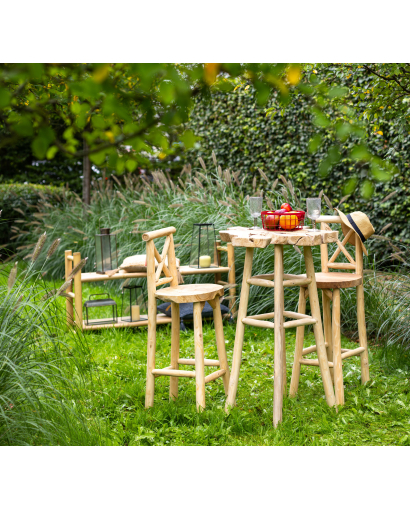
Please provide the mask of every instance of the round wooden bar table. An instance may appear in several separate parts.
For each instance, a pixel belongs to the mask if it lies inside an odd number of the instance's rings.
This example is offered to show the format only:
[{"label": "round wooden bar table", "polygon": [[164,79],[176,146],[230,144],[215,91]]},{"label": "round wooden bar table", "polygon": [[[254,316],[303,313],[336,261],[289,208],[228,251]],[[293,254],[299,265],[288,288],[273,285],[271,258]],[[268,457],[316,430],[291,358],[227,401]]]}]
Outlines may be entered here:
[{"label": "round wooden bar table", "polygon": [[[328,361],[323,332],[311,247],[338,241],[338,232],[322,230],[315,232],[304,229],[289,232],[258,230],[240,227],[233,227],[219,232],[222,241],[231,242],[234,247],[246,247],[246,253],[238,314],[231,374],[226,405],[226,410],[235,405],[243,345],[245,325],[274,329],[274,386],[273,423],[275,427],[282,419],[283,391],[286,386],[286,366],[285,329],[312,324],[316,343],[319,363],[326,399],[329,406],[335,406],[335,396]],[[274,288],[274,312],[260,315],[247,316],[249,293],[251,285]],[[289,312],[284,309],[284,288],[299,286],[302,293],[308,290],[311,308],[311,316],[301,313]],[[301,275],[283,274],[283,245],[296,245],[303,248],[306,270],[306,274]],[[274,244],[274,273],[251,276],[254,248],[264,249]],[[285,322],[284,317],[293,319]],[[267,320],[274,317],[274,323]]]}]

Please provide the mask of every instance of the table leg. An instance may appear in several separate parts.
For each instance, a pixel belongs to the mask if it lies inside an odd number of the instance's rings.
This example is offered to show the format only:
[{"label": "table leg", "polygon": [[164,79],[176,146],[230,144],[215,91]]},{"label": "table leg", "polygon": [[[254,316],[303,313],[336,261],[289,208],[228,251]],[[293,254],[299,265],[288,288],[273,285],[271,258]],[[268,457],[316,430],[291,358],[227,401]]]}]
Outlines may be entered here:
[{"label": "table leg", "polygon": [[283,325],[284,319],[283,315],[284,307],[283,272],[283,245],[275,245],[274,258],[274,272],[275,276],[274,297],[274,391],[273,414],[273,424],[275,428],[282,419],[283,393],[284,387],[283,364],[285,359],[284,344],[284,329]]},{"label": "table leg", "polygon": [[246,252],[245,259],[243,277],[237,321],[235,339],[233,358],[227,399],[225,409],[227,411],[235,405],[236,396],[239,378],[244,336],[244,325],[241,320],[246,317],[249,297],[250,286],[247,281],[251,276],[254,248],[246,248]]},{"label": "table leg", "polygon": [[312,317],[316,319],[316,323],[313,327],[317,349],[317,354],[323,382],[326,399],[329,406],[334,406],[336,401],[329,367],[323,332],[321,316],[316,282],[314,266],[311,248],[310,246],[304,246],[304,254],[307,277],[311,279],[311,282],[308,286],[310,304]]}]

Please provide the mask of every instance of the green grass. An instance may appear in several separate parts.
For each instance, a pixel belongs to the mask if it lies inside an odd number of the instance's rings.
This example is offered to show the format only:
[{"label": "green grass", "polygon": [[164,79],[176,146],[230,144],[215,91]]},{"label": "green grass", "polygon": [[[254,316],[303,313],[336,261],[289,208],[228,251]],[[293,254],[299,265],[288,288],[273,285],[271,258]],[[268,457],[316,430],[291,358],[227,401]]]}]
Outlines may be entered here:
[{"label": "green grass", "polygon": [[[345,406],[337,412],[326,405],[319,368],[302,367],[301,381],[297,398],[284,398],[283,423],[275,430],[272,425],[274,338],[273,331],[247,327],[236,407],[228,416],[224,413],[225,396],[221,379],[206,385],[206,410],[199,415],[195,408],[195,382],[191,379],[179,379],[179,400],[173,403],[168,401],[169,377],[159,377],[156,381],[155,404],[153,409],[144,410],[146,359],[146,329],[109,329],[88,335],[88,341],[102,387],[101,392],[94,400],[100,403],[92,410],[106,425],[106,445],[410,445],[410,398],[409,385],[410,361],[401,349],[399,359],[391,349],[386,359],[386,350],[374,348],[370,350],[371,381],[364,387],[360,381],[360,359],[354,358],[344,362]],[[169,366],[170,340],[170,325],[157,328],[157,367]],[[204,327],[205,354],[207,358],[217,358],[212,323],[207,323]],[[181,333],[181,351],[184,357],[194,357],[193,331],[189,328],[186,333]],[[228,359],[231,364],[234,342],[235,326],[224,325]],[[293,360],[294,334],[287,332],[287,371],[289,384]],[[348,349],[358,345],[343,337],[342,346]],[[309,334],[305,344],[313,344],[313,335]]]}]

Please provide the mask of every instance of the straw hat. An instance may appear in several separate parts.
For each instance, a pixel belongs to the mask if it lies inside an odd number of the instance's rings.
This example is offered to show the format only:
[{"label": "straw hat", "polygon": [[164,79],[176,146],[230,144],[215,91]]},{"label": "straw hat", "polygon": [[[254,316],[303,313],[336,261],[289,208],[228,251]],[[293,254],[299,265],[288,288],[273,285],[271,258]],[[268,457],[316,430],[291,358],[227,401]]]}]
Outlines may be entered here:
[{"label": "straw hat", "polygon": [[[353,230],[358,236],[361,242],[363,250],[366,256],[368,255],[364,242],[375,233],[375,231],[367,215],[359,211],[353,212],[350,214],[346,215],[342,212],[336,208],[335,210],[337,211],[342,221],[341,225],[343,233],[346,236],[349,230]],[[348,241],[350,244],[355,245],[355,236],[351,236]]]}]

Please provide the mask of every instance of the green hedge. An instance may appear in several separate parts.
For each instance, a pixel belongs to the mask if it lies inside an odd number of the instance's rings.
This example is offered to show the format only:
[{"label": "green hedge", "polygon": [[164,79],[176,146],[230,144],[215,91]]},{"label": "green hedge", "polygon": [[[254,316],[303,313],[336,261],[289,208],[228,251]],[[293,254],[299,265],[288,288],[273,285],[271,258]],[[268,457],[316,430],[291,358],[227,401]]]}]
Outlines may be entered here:
[{"label": "green hedge", "polygon": [[1,252],[13,252],[19,245],[19,236],[24,236],[30,224],[27,224],[27,219],[40,223],[39,219],[34,215],[44,212],[44,208],[54,209],[63,199],[68,193],[66,189],[57,187],[32,184],[0,184],[0,209],[2,212],[0,219],[0,240]]},{"label": "green hedge", "polygon": [[[254,91],[249,87],[241,87],[231,94],[216,93],[208,100],[198,99],[188,127],[200,138],[200,143],[184,155],[184,161],[198,165],[197,158],[201,155],[208,166],[212,166],[210,154],[213,149],[223,167],[241,171],[241,176],[250,175],[247,181],[248,191],[252,192],[253,175],[257,176],[257,188],[268,190],[270,185],[260,177],[258,169],[263,170],[273,182],[281,174],[291,179],[305,197],[317,195],[322,188],[335,207],[343,196],[343,185],[348,177],[356,175],[363,178],[368,176],[368,167],[355,165],[345,157],[334,167],[328,177],[320,179],[317,172],[320,161],[333,141],[329,134],[319,152],[312,154],[309,150],[309,140],[320,131],[312,122],[307,99],[297,94],[285,110],[280,110],[273,94],[265,109],[257,108]],[[400,171],[390,182],[375,183],[375,193],[368,202],[360,196],[359,188],[342,206],[344,211],[361,210],[369,215],[377,233],[386,225],[393,223],[383,234],[399,242],[410,243],[410,175],[407,154],[410,148],[410,136],[398,136],[396,126],[391,122],[382,124],[383,136],[369,132],[368,143],[372,151],[382,157],[388,158],[397,165]],[[395,195],[385,203],[381,203],[384,197],[395,191]],[[346,155],[349,150],[349,142],[343,147]]]}]

